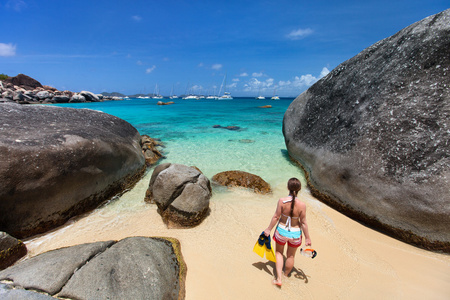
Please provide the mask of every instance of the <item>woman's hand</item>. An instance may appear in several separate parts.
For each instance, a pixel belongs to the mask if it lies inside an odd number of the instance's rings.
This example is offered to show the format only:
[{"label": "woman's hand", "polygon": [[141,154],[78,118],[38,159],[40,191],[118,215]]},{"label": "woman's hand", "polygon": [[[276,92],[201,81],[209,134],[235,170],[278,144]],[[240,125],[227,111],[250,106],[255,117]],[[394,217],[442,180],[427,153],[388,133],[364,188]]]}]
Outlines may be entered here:
[{"label": "woman's hand", "polygon": [[305,245],[307,246],[311,246],[312,242],[311,244],[311,239],[307,238],[305,240]]},{"label": "woman's hand", "polygon": [[264,234],[266,237],[270,236],[271,230],[267,229],[265,231],[264,229]]}]

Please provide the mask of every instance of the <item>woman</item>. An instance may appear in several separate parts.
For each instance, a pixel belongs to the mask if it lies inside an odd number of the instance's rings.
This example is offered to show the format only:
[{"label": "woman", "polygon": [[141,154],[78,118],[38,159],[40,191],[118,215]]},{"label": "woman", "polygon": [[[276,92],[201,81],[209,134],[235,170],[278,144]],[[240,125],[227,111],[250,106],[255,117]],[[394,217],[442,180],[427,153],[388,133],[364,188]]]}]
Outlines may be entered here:
[{"label": "woman", "polygon": [[289,197],[279,198],[276,210],[268,227],[264,232],[265,236],[269,236],[274,226],[277,225],[273,238],[276,243],[276,268],[277,276],[273,283],[279,286],[282,285],[281,277],[284,260],[283,255],[285,243],[288,244],[286,256],[287,256],[284,273],[287,277],[289,275],[294,265],[295,252],[302,242],[302,230],[305,236],[305,244],[310,247],[311,243],[306,218],[306,205],[297,198],[297,195],[301,188],[301,182],[296,178],[291,178],[288,182]]}]

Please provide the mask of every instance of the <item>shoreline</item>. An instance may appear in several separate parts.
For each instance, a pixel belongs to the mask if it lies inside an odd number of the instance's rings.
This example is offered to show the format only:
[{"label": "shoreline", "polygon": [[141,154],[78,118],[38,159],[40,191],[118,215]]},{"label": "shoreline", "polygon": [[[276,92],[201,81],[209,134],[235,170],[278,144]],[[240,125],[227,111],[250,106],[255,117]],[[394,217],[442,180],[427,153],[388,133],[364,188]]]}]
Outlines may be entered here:
[{"label": "shoreline", "polygon": [[218,299],[272,298],[281,296],[288,299],[300,296],[307,299],[324,298],[367,299],[393,298],[408,299],[446,299],[450,291],[450,256],[417,248],[382,234],[350,219],[317,200],[303,189],[299,197],[307,204],[307,214],[313,248],[319,253],[315,259],[309,259],[297,254],[292,275],[284,280],[281,290],[271,284],[276,265],[251,252],[259,234],[267,225],[275,209],[277,199],[286,193],[284,186],[275,186],[273,195],[262,196],[240,189],[213,191],[209,215],[199,226],[189,229],[167,229],[156,210],[156,206],[144,203],[144,195],[152,172],[148,172],[136,186],[117,200],[84,216],[71,221],[65,226],[44,235],[25,241],[29,250],[27,258],[56,248],[103,240],[119,240],[129,236],[166,236],[178,239],[181,244],[181,251],[187,265],[186,299],[208,299],[213,295]]}]

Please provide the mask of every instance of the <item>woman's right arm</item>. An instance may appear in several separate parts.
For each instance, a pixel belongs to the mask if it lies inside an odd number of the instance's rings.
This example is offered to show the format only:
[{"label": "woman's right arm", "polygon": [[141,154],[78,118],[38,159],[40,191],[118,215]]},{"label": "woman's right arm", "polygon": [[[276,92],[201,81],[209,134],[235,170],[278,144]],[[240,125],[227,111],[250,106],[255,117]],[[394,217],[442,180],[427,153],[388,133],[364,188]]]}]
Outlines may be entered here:
[{"label": "woman's right arm", "polygon": [[301,228],[305,236],[305,245],[307,246],[311,246],[311,241],[309,233],[308,225],[306,219],[306,206],[303,202],[303,206],[301,216]]}]

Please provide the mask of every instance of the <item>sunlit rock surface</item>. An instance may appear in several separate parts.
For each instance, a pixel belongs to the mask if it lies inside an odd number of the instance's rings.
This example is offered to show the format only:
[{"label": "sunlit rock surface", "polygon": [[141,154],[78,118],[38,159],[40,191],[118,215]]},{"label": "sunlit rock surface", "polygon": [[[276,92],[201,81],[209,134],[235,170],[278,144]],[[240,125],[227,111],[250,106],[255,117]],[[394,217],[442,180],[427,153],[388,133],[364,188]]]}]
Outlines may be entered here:
[{"label": "sunlit rock surface", "polygon": [[290,156],[301,164],[309,175],[309,183],[314,194],[342,212],[407,242],[427,248],[450,252],[450,186],[449,182],[450,94],[450,9],[411,25],[390,37],[378,42],[342,64],[294,100],[285,113],[283,124],[283,131]]},{"label": "sunlit rock surface", "polygon": [[0,272],[0,280],[7,280],[11,283],[0,285],[0,299],[47,299],[42,293],[66,299],[185,299],[185,290],[186,266],[182,255],[179,241],[171,238],[130,237],[119,241],[109,241],[84,244],[53,250],[22,261],[11,267]]},{"label": "sunlit rock surface", "polygon": [[205,176],[196,168],[178,164],[165,163],[157,166],[153,171],[146,194],[146,202],[155,203],[158,207],[158,211],[169,228],[180,227],[192,227],[201,223],[206,217],[209,210],[209,205],[212,192],[209,179]]}]

